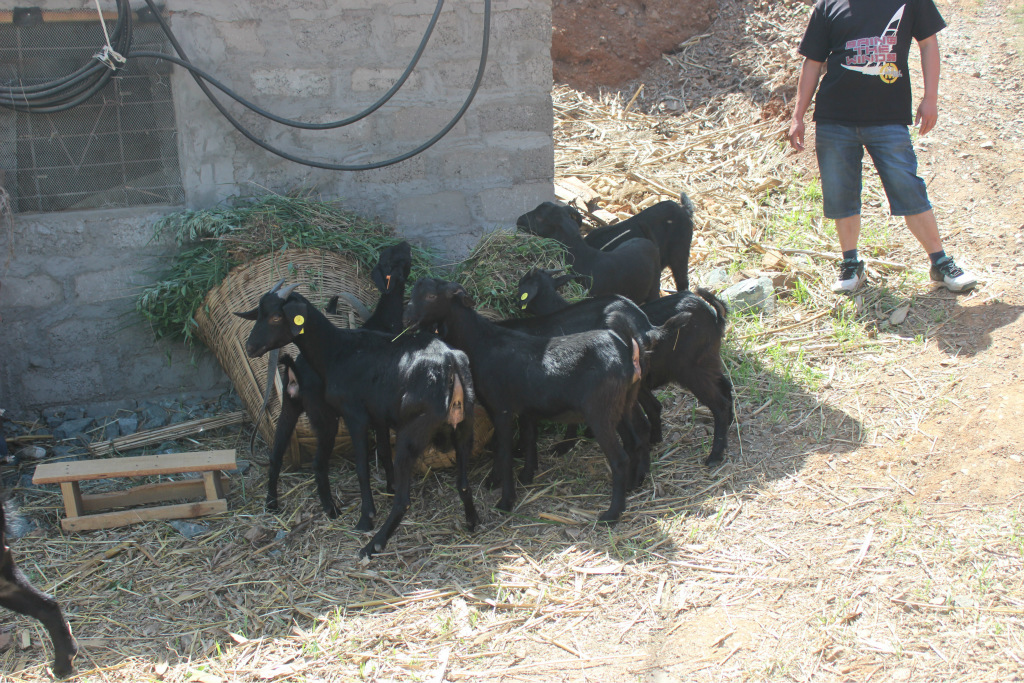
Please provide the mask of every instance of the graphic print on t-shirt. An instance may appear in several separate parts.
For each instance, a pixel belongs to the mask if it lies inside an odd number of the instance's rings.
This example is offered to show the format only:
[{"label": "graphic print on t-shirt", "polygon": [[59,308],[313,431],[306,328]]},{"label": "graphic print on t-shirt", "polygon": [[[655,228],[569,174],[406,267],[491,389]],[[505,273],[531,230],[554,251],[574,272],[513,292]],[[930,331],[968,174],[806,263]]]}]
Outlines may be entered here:
[{"label": "graphic print on t-shirt", "polygon": [[886,83],[893,83],[902,75],[896,63],[897,57],[895,50],[897,42],[897,34],[904,11],[906,5],[902,5],[893,16],[881,36],[875,36],[848,41],[845,47],[849,50],[853,50],[854,54],[846,59],[842,66],[847,69],[870,75],[877,75]]}]

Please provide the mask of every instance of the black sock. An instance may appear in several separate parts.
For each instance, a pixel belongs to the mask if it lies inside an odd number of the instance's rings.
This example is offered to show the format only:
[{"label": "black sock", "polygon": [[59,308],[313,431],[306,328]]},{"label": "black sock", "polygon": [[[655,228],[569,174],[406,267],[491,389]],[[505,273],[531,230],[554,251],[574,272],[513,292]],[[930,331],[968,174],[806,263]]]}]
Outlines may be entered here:
[{"label": "black sock", "polygon": [[928,254],[932,265],[936,264],[940,260],[946,256],[944,249],[934,253]]},{"label": "black sock", "polygon": [[858,260],[858,251],[855,247],[855,249],[844,251],[842,253],[844,260],[854,260],[852,261]]}]

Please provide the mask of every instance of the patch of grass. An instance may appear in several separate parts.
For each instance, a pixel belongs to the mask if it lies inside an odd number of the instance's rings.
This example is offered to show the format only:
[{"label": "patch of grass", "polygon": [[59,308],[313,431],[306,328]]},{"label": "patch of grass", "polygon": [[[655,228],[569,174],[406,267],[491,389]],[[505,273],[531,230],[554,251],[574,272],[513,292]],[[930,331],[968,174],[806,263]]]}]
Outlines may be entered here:
[{"label": "patch of grass", "polygon": [[[271,253],[297,248],[345,252],[369,271],[376,264],[381,250],[402,240],[390,225],[347,211],[337,202],[323,200],[311,195],[269,195],[238,199],[234,204],[200,211],[185,211],[164,217],[154,225],[154,240],[170,235],[181,250],[172,257],[169,267],[156,282],[142,290],[134,308],[149,324],[155,336],[181,339],[191,346],[196,340],[197,325],[193,316],[209,291],[223,281],[230,269]],[[519,279],[530,267],[565,268],[565,247],[556,241],[510,231],[498,230],[484,235],[467,260],[441,267],[434,251],[413,244],[411,281],[424,277],[441,277],[461,282],[475,299],[479,307],[495,311],[504,317],[515,315],[514,294]],[[570,301],[582,298],[584,289],[574,282],[562,292]],[[310,273],[292,272],[288,275],[296,280],[314,281]]]}]

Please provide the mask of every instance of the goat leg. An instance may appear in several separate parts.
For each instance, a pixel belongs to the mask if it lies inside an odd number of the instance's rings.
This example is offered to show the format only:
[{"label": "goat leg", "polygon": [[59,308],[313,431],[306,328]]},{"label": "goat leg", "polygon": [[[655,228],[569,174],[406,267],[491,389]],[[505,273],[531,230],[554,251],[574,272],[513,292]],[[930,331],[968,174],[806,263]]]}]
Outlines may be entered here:
[{"label": "goat leg", "polygon": [[715,466],[723,462],[727,443],[728,430],[733,420],[733,388],[729,379],[721,374],[715,383],[711,381],[704,383],[701,387],[710,387],[709,391],[694,392],[697,399],[711,410],[714,421],[714,433],[711,452],[704,464],[708,466]]},{"label": "goat leg", "polygon": [[269,458],[268,485],[265,506],[268,511],[275,511],[279,510],[278,491],[278,483],[284,454],[302,411],[301,401],[291,398],[286,394],[282,397],[281,408],[276,427],[273,444]]},{"label": "goat leg", "polygon": [[659,443],[663,440],[661,415],[662,409],[660,402],[648,386],[643,386],[639,389],[637,398],[650,424],[650,439],[651,443]]},{"label": "goat leg", "polygon": [[414,462],[429,441],[434,421],[433,415],[421,415],[400,429],[396,437],[394,469],[395,481],[395,493],[390,513],[371,540],[359,553],[359,557],[371,557],[376,553],[382,552],[388,540],[401,521],[409,507],[411,499],[411,469]]},{"label": "goat leg", "polygon": [[519,480],[524,485],[532,484],[538,466],[537,453],[537,419],[523,415],[519,417],[520,441],[523,451],[524,465],[520,471]]},{"label": "goat leg", "polygon": [[617,427],[618,432],[628,456],[629,464],[627,475],[627,490],[631,490],[640,486],[650,471],[650,425],[638,404],[634,404],[632,410],[625,412]]},{"label": "goat leg", "polygon": [[564,456],[575,446],[578,440],[578,424],[570,423],[566,425],[564,434],[562,440],[556,443],[552,449],[552,453],[558,456]]},{"label": "goat leg", "polygon": [[384,468],[386,481],[386,492],[394,494],[394,471],[393,454],[391,449],[390,434],[390,430],[385,426],[379,426],[374,429],[377,459]]},{"label": "goat leg", "polygon": [[3,533],[0,533],[0,605],[15,612],[34,618],[41,622],[48,632],[54,648],[53,672],[56,677],[63,678],[69,676],[73,670],[72,661],[78,650],[78,645],[72,635],[58,603],[49,595],[32,586],[15,564],[11,551],[2,544]]},{"label": "goat leg", "polygon": [[369,426],[366,422],[345,419],[352,441],[357,477],[359,483],[361,500],[360,518],[355,528],[358,531],[367,531],[372,530],[376,512],[370,485],[369,470],[368,437]]},{"label": "goat leg", "polygon": [[613,523],[619,519],[625,508],[627,471],[629,460],[617,436],[615,427],[602,420],[588,420],[588,424],[594,433],[595,437],[606,456],[611,470],[612,478],[612,489],[611,504],[607,511],[601,514],[597,521]]},{"label": "goat leg", "polygon": [[314,475],[318,494],[322,508],[329,519],[334,519],[338,516],[339,512],[332,495],[329,478],[329,464],[338,430],[338,418],[330,418],[321,420],[311,419],[317,438],[317,442],[314,460]]},{"label": "goat leg", "polygon": [[480,521],[473,499],[468,476],[468,463],[473,450],[474,430],[474,415],[473,406],[467,401],[464,420],[455,427],[456,483],[456,487],[463,504],[468,528],[472,532]]},{"label": "goat leg", "polygon": [[498,509],[508,512],[512,510],[516,497],[511,454],[511,443],[513,431],[514,414],[504,411],[499,413],[492,418],[494,425],[497,444],[492,471],[489,477],[489,484],[492,488],[500,485],[502,491],[500,499],[496,506]]}]

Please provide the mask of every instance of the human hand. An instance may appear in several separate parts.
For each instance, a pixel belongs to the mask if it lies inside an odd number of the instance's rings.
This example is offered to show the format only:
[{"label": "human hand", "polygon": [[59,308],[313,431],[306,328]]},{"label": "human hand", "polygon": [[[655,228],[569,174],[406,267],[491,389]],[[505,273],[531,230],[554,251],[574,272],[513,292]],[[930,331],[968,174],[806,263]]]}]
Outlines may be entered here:
[{"label": "human hand", "polygon": [[915,121],[915,125],[919,126],[919,134],[924,135],[936,125],[938,116],[938,108],[936,102],[923,99],[917,110]]},{"label": "human hand", "polygon": [[802,119],[795,119],[791,120],[791,124],[788,135],[788,138],[791,145],[796,151],[803,151],[804,147],[805,125]]}]

